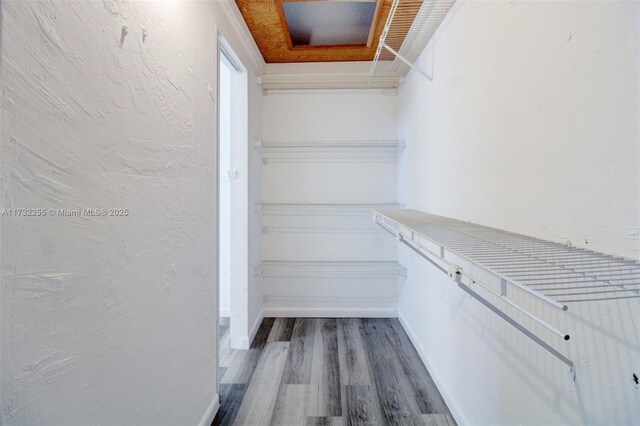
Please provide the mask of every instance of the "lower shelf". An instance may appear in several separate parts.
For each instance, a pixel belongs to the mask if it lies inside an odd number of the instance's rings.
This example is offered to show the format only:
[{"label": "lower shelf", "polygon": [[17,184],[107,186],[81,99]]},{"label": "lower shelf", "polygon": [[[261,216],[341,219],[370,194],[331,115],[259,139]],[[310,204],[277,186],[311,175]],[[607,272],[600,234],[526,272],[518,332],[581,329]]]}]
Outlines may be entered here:
[{"label": "lower shelf", "polygon": [[367,278],[400,277],[406,276],[406,269],[395,261],[360,261],[350,262],[338,261],[334,262],[330,261],[265,261],[255,269],[255,273],[264,277],[297,278]]},{"label": "lower shelf", "polygon": [[263,295],[263,305],[266,311],[280,315],[325,316],[394,316],[397,308],[398,293],[400,282],[406,274],[405,268],[393,261],[333,262],[311,261],[265,261],[256,269],[256,273],[261,276]]}]

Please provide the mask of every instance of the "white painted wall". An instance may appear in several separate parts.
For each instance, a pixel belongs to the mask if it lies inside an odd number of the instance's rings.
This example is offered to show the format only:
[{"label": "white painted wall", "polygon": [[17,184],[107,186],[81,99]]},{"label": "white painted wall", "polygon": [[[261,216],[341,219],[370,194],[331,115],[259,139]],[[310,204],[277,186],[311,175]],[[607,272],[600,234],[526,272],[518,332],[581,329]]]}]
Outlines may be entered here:
[{"label": "white painted wall", "polygon": [[[396,139],[396,91],[370,90],[300,90],[280,91],[267,91],[263,99],[263,141],[335,141]],[[294,152],[287,161],[273,161],[269,159],[263,165],[263,203],[301,203],[320,204],[343,203],[396,203],[396,161],[393,156],[387,161],[365,161],[368,155],[365,151],[357,161],[309,161],[297,159]],[[295,315],[303,315],[305,311],[312,315],[336,315],[335,308],[341,308],[339,315],[360,315],[367,309],[371,309],[371,315],[383,313],[395,313],[397,297],[397,279],[346,279],[339,277],[332,279],[306,280],[282,278],[264,279],[265,309],[274,314],[284,315],[289,313],[284,309],[295,309]],[[392,261],[396,259],[396,250],[384,233],[370,234],[342,232],[303,232],[269,233],[263,235],[263,252],[265,261]],[[322,223],[328,228],[335,226],[339,218],[310,216],[297,219],[312,227]],[[281,72],[298,72],[300,65],[277,68]]]},{"label": "white painted wall", "polygon": [[[640,5],[636,2],[490,2],[458,1],[417,64],[433,76],[433,83],[413,71],[399,91],[399,135],[408,141],[399,166],[399,199],[412,208],[580,246],[636,258],[640,257],[640,135],[638,122],[640,90]],[[472,424],[639,424],[638,394],[630,375],[638,373],[640,354],[638,300],[572,305],[561,327],[571,330],[571,342],[551,341],[577,363],[577,382],[571,382],[564,366],[474,300],[463,295],[446,277],[404,247],[399,247],[400,262],[409,268],[409,276],[400,292],[399,313],[459,422]]]},{"label": "white painted wall", "polygon": [[221,317],[229,317],[231,312],[231,183],[228,173],[231,169],[231,71],[224,61],[220,61],[219,74],[219,132],[220,142],[219,147],[220,183],[219,210],[220,214],[219,259],[219,305]]},{"label": "white painted wall", "polygon": [[[232,178],[228,178],[228,221],[221,224],[221,228],[227,227],[228,251],[224,258],[228,265],[228,281],[225,285],[229,288],[230,343],[232,348],[241,349],[249,349],[255,327],[250,327],[249,304],[248,299],[255,296],[255,289],[250,291],[250,278],[252,269],[249,265],[249,246],[252,240],[249,233],[249,181],[252,163],[249,159],[248,118],[248,76],[240,58],[236,58],[231,46],[225,44],[224,48],[233,63],[228,63],[228,75],[229,95],[225,120],[227,120],[227,156],[224,173],[231,173]],[[254,321],[261,321],[259,313]]]},{"label": "white painted wall", "polygon": [[[1,281],[0,424],[193,424],[210,420],[216,401],[216,255],[216,97],[217,31],[224,35],[250,71],[248,141],[260,137],[261,90],[253,81],[258,65],[229,19],[230,2],[37,2],[3,1],[2,6],[2,36],[0,49],[1,133],[1,208],[129,208],[128,217],[0,217]],[[261,298],[256,280],[250,283],[249,325],[259,317]],[[259,221],[250,222],[251,260],[260,259]],[[250,197],[259,197],[259,166],[250,175]],[[121,25],[126,24],[129,30],[121,44]]]}]

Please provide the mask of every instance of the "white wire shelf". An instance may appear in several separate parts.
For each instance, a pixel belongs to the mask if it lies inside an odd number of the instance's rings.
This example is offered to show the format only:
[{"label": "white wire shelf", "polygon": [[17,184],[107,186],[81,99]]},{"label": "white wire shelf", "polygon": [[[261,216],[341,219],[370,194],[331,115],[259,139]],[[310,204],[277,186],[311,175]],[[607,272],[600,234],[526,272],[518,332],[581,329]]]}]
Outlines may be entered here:
[{"label": "white wire shelf", "polygon": [[[416,2],[404,0],[394,0],[391,5],[389,14],[377,46],[376,53],[371,65],[369,76],[371,80],[375,77],[379,62],[390,55],[384,51],[390,52],[394,59],[389,70],[404,76],[411,67],[431,80],[434,75],[429,75],[423,70],[415,66],[414,63],[431,39],[455,2],[455,0],[434,0],[422,2],[419,10],[411,22],[407,22],[407,14],[404,7],[413,8]],[[405,37],[401,36],[406,30],[408,24],[409,29]],[[399,47],[396,41],[402,38],[402,43]]]},{"label": "white wire shelf", "polygon": [[268,278],[319,278],[334,279],[339,278],[346,279],[384,278],[401,277],[406,276],[406,269],[397,262],[393,261],[361,261],[351,262],[303,261],[263,261],[260,266],[255,268],[255,274]]},{"label": "white wire shelf", "polygon": [[399,208],[398,204],[393,203],[379,204],[305,204],[283,203],[265,203],[256,205],[256,210],[263,215],[263,233],[324,233],[357,234],[376,234],[384,231],[371,222],[370,218],[374,210],[394,208]]},{"label": "white wire shelf", "polygon": [[265,149],[326,149],[361,148],[391,148],[396,149],[402,146],[401,140],[299,140],[277,141],[268,141],[256,141],[255,147]]},{"label": "white wire shelf", "polygon": [[[389,209],[374,212],[374,221],[396,237],[401,242],[455,280],[459,287],[568,366],[575,380],[575,372],[573,362],[540,337],[522,325],[489,299],[495,297],[565,341],[570,339],[570,335],[558,329],[525,306],[518,295],[527,295],[565,312],[569,308],[568,304],[640,298],[640,262],[633,260],[568,246],[527,236],[413,210]],[[500,283],[497,289],[475,277],[479,274],[493,277],[492,281]],[[460,262],[470,264],[469,271],[459,267]],[[477,292],[479,288],[492,295],[488,298]]]},{"label": "white wire shelf", "polygon": [[[425,1],[418,12],[410,29],[398,52],[403,57],[412,63],[416,61],[418,57],[427,45],[445,18],[451,8],[456,0],[433,0],[431,1]],[[391,69],[402,74],[406,73],[409,67],[397,57],[393,61]]]},{"label": "white wire shelf", "polygon": [[399,140],[290,140],[284,141],[267,140],[263,141],[256,141],[254,147],[262,150],[263,163],[274,162],[389,162],[396,161],[398,150],[404,148],[404,143]]},{"label": "white wire shelf", "polygon": [[635,298],[640,298],[640,262],[578,248],[457,220],[409,210],[385,210],[378,213],[390,221],[405,227],[425,238],[435,242],[443,248],[504,279],[507,283],[565,310],[568,303]]}]

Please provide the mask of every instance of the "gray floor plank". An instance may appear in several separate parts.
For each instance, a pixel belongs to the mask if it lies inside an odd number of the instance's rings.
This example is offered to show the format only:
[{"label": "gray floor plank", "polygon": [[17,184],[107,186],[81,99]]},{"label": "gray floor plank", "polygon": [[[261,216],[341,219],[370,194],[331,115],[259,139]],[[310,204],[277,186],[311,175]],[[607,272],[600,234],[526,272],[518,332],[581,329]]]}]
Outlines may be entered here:
[{"label": "gray floor plank", "polygon": [[[264,425],[343,425],[401,425],[448,426],[456,424],[430,376],[399,322],[394,319],[300,319],[268,318],[263,321],[249,350],[237,350],[229,366],[220,369],[223,382],[220,386],[221,408],[214,424]],[[291,330],[290,342],[280,341],[286,338]]]},{"label": "gray floor plank", "polygon": [[270,342],[265,345],[240,407],[234,424],[251,426],[270,425],[280,384],[289,348],[289,342]]},{"label": "gray floor plank", "polygon": [[397,319],[384,319],[381,323],[386,326],[386,335],[397,352],[398,360],[403,369],[405,375],[409,381],[422,414],[450,414],[450,413],[435,384],[406,333]]},{"label": "gray floor plank", "polygon": [[220,381],[221,384],[248,384],[254,372],[256,366],[260,357],[261,349],[252,349],[248,350],[237,351],[233,359]]},{"label": "gray floor plank", "polygon": [[235,350],[230,348],[230,328],[227,324],[227,326],[222,326],[219,328],[221,334],[219,342],[220,350],[219,349],[220,359],[220,367],[229,367],[234,359]]},{"label": "gray floor plank", "polygon": [[[361,320],[357,318],[338,319],[338,335],[341,381],[341,385],[351,385],[368,386],[368,391],[370,395],[369,404],[373,419],[382,419],[382,413],[378,394],[372,378],[373,373],[365,350],[364,345],[360,331]],[[349,416],[346,415],[346,410],[350,408],[344,392],[343,391],[343,415],[349,424]]]},{"label": "gray floor plank", "polygon": [[220,380],[220,384],[247,384],[253,375],[261,354],[263,348],[266,343],[268,335],[269,335],[275,319],[271,318],[265,318],[261,324],[249,350],[235,350],[232,359],[224,375]]},{"label": "gray floor plank", "polygon": [[347,420],[347,424],[352,426],[377,425],[382,417],[378,407],[377,401],[374,400],[377,398],[377,393],[372,393],[370,385],[345,385],[344,390],[346,401],[346,412],[344,416]]},{"label": "gray floor plank", "polygon": [[342,416],[342,396],[340,378],[340,367],[338,353],[337,324],[335,319],[318,319],[316,323],[314,349],[312,367],[311,386],[308,405],[308,412],[310,416],[325,417],[337,417]]},{"label": "gray floor plank", "polygon": [[306,426],[343,426],[343,417],[307,417]]},{"label": "gray floor plank", "polygon": [[302,318],[304,319],[296,319],[291,338],[288,358],[285,367],[283,378],[283,384],[310,384],[311,374],[311,366],[313,354],[314,337],[315,323],[315,319]]},{"label": "gray floor plank", "polygon": [[295,323],[295,318],[276,318],[271,331],[268,337],[268,342],[277,341],[281,341],[290,342],[292,336],[293,330]]},{"label": "gray floor plank", "polygon": [[327,416],[336,417],[342,416],[342,409],[340,373],[340,367],[338,354],[337,324],[336,319],[325,319],[322,324],[321,333],[324,353],[323,356],[323,370],[321,388],[323,391],[324,410]]},{"label": "gray floor plank", "polygon": [[324,346],[322,340],[322,335],[321,326],[322,319],[319,319],[314,322],[313,334],[314,338],[314,343],[311,370],[311,384],[307,404],[307,412],[309,417],[322,418],[326,416],[322,409],[324,405],[321,400],[322,396],[320,389],[323,373],[323,366]]},{"label": "gray floor plank", "polygon": [[306,403],[309,392],[309,385],[281,385],[276,402],[271,422],[271,426],[294,425],[303,425],[307,419],[306,408]]},{"label": "gray floor plank", "polygon": [[456,426],[455,422],[451,415],[447,414],[422,414],[415,417],[415,423],[421,426]]},{"label": "gray floor plank", "polygon": [[368,366],[368,361],[359,328],[359,321],[356,319],[337,319],[338,331],[339,353],[340,362],[341,382],[344,385],[368,385],[372,384]]},{"label": "gray floor plank", "polygon": [[379,320],[372,320],[364,319],[360,329],[371,368],[374,373],[373,377],[385,423],[391,425],[413,424],[413,416],[420,414],[418,406],[413,397],[413,391],[410,387],[408,380],[404,375],[402,368],[397,364],[395,352],[384,335],[384,329],[380,327]]},{"label": "gray floor plank", "polygon": [[247,387],[247,384],[220,384],[219,389],[220,407],[213,422],[214,426],[223,425],[232,425],[234,421]]},{"label": "gray floor plank", "polygon": [[262,349],[265,345],[272,328],[276,318],[264,318],[255,336],[251,345],[251,349]]}]

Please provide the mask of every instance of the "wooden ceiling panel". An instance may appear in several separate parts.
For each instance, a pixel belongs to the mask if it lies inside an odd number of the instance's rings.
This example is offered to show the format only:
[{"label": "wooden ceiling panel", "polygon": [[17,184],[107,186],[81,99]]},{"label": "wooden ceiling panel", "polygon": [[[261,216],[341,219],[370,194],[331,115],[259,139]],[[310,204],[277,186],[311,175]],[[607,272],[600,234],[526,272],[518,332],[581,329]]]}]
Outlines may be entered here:
[{"label": "wooden ceiling panel", "polygon": [[[264,58],[266,63],[315,62],[362,61],[370,61],[374,58],[378,42],[388,16],[393,0],[377,0],[376,12],[373,19],[371,35],[367,45],[311,46],[292,46],[282,4],[283,0],[235,0]],[[388,33],[389,46],[399,49],[418,10],[423,0],[400,0],[396,13],[396,18]],[[398,23],[398,27],[394,29],[396,19]],[[306,0],[286,0],[290,1],[308,1]]]}]

